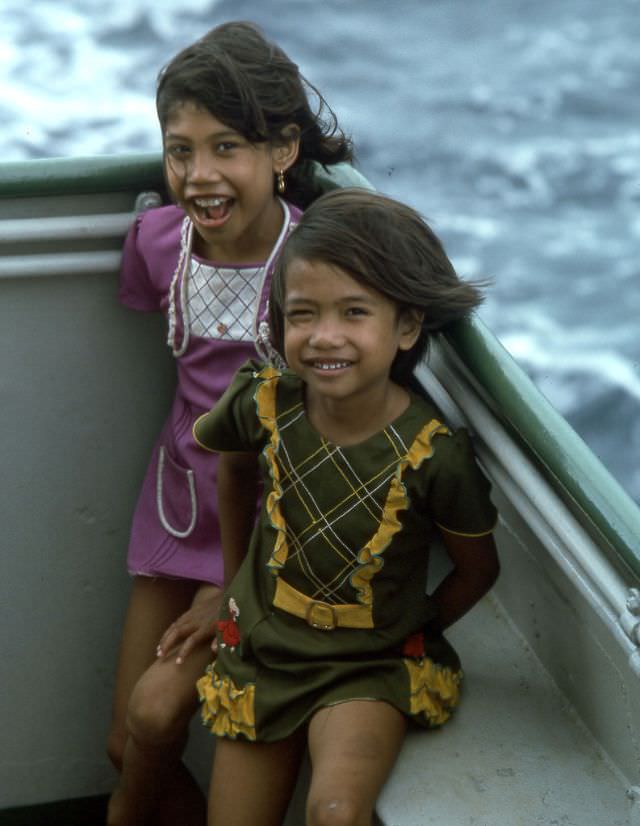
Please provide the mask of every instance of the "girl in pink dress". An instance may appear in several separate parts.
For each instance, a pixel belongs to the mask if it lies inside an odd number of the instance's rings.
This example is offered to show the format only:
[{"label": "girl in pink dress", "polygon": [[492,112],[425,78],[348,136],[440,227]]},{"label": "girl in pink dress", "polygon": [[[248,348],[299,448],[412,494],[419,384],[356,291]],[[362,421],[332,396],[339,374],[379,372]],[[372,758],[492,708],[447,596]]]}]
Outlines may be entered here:
[{"label": "girl in pink dress", "polygon": [[[135,310],[164,312],[168,321],[168,342],[177,361],[177,389],[172,409],[153,452],[133,518],[127,567],[134,578],[121,646],[108,751],[121,777],[109,803],[108,824],[203,824],[206,818],[204,798],[181,760],[189,721],[197,706],[196,680],[211,655],[211,640],[220,602],[223,572],[216,504],[216,463],[193,443],[193,421],[216,403],[239,366],[253,356],[272,358],[266,323],[268,290],[275,259],[301,211],[318,193],[314,187],[313,161],[326,165],[352,160],[351,145],[320,95],[301,77],[295,64],[250,23],[228,23],[217,27],[175,57],[159,75],[156,103],[162,133],[165,176],[175,205],[152,209],[138,217],[125,242],[119,300]],[[248,478],[247,493],[255,495],[257,480]],[[312,110],[307,92],[310,88],[320,105]]]}]

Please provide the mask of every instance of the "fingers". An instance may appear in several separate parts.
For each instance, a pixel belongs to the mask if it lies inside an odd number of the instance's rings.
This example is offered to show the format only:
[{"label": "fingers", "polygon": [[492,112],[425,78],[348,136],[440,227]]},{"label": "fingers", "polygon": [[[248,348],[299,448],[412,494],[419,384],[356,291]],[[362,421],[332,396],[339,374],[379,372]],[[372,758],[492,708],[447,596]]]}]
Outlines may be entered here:
[{"label": "fingers", "polygon": [[[217,586],[207,586],[202,587],[196,595],[190,609],[179,617],[169,626],[160,639],[156,651],[157,658],[166,659],[175,656],[176,664],[181,664],[188,655],[198,646],[208,642],[215,637],[216,629],[216,622],[219,615],[221,592]],[[212,644],[213,651],[216,645]]]},{"label": "fingers", "polygon": [[195,632],[188,637],[180,648],[178,654],[176,658],[176,662],[179,666],[182,663],[197,644],[198,640]]},{"label": "fingers", "polygon": [[197,627],[186,639],[180,649],[175,663],[181,664],[187,656],[196,648],[211,641],[210,648],[213,653],[217,653],[217,639],[215,635],[215,624],[212,629],[210,623],[205,626]]},{"label": "fingers", "polygon": [[192,623],[175,623],[165,632],[158,645],[156,651],[157,658],[168,659],[175,655],[175,661],[179,666],[193,650],[203,644],[207,643],[213,637],[211,647],[213,651],[217,650],[215,635],[215,626],[209,623],[205,625]]},{"label": "fingers", "polygon": [[174,622],[164,633],[161,638],[157,647],[157,652],[158,656],[163,656],[173,647],[174,641],[177,635],[176,632],[176,625]]},{"label": "fingers", "polygon": [[158,658],[166,658],[171,655],[178,644],[193,633],[193,625],[182,623],[179,620],[171,625],[163,635],[157,647],[156,652]]}]

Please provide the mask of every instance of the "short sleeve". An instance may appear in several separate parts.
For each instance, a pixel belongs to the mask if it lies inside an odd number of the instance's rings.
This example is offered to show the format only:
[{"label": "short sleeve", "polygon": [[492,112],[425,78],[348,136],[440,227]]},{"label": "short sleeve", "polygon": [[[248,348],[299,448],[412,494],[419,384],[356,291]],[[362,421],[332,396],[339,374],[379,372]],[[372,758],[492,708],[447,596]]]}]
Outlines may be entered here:
[{"label": "short sleeve", "polygon": [[210,451],[223,452],[259,452],[265,442],[267,434],[258,417],[255,396],[260,380],[258,376],[261,366],[252,359],[239,368],[227,389],[212,409],[198,418],[193,427],[194,439],[200,446]]},{"label": "short sleeve", "polygon": [[154,285],[150,277],[147,259],[143,252],[141,243],[142,223],[145,217],[144,213],[136,217],[128,232],[124,244],[120,275],[120,282],[118,296],[120,303],[132,309],[143,311],[160,311],[162,295]]},{"label": "short sleeve", "polygon": [[438,526],[450,532],[472,536],[478,536],[491,533],[496,525],[497,511],[490,498],[491,485],[479,466],[476,459],[467,429],[462,428],[449,435],[439,435],[434,438],[434,468],[428,495],[428,505],[431,516]]}]

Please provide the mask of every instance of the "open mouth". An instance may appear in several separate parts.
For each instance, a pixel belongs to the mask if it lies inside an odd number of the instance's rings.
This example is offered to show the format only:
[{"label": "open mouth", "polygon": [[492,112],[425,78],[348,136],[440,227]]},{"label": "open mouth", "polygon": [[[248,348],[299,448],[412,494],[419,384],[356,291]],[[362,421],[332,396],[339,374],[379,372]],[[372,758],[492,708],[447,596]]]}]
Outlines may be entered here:
[{"label": "open mouth", "polygon": [[192,201],[198,219],[203,222],[212,222],[217,223],[226,220],[230,212],[231,207],[234,199],[221,197],[213,197],[211,198],[196,198]]}]

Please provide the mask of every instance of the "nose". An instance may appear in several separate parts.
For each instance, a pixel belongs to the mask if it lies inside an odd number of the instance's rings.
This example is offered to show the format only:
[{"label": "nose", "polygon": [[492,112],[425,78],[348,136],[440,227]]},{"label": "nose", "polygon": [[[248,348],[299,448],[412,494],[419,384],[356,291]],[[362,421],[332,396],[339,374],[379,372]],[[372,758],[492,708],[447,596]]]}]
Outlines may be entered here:
[{"label": "nose", "polygon": [[187,167],[187,178],[190,183],[194,184],[207,183],[220,180],[221,176],[214,156],[210,153],[203,151],[194,151]]},{"label": "nose", "polygon": [[344,335],[340,324],[335,319],[324,317],[317,320],[312,329],[309,338],[309,345],[314,348],[326,350],[340,347],[344,342]]}]

